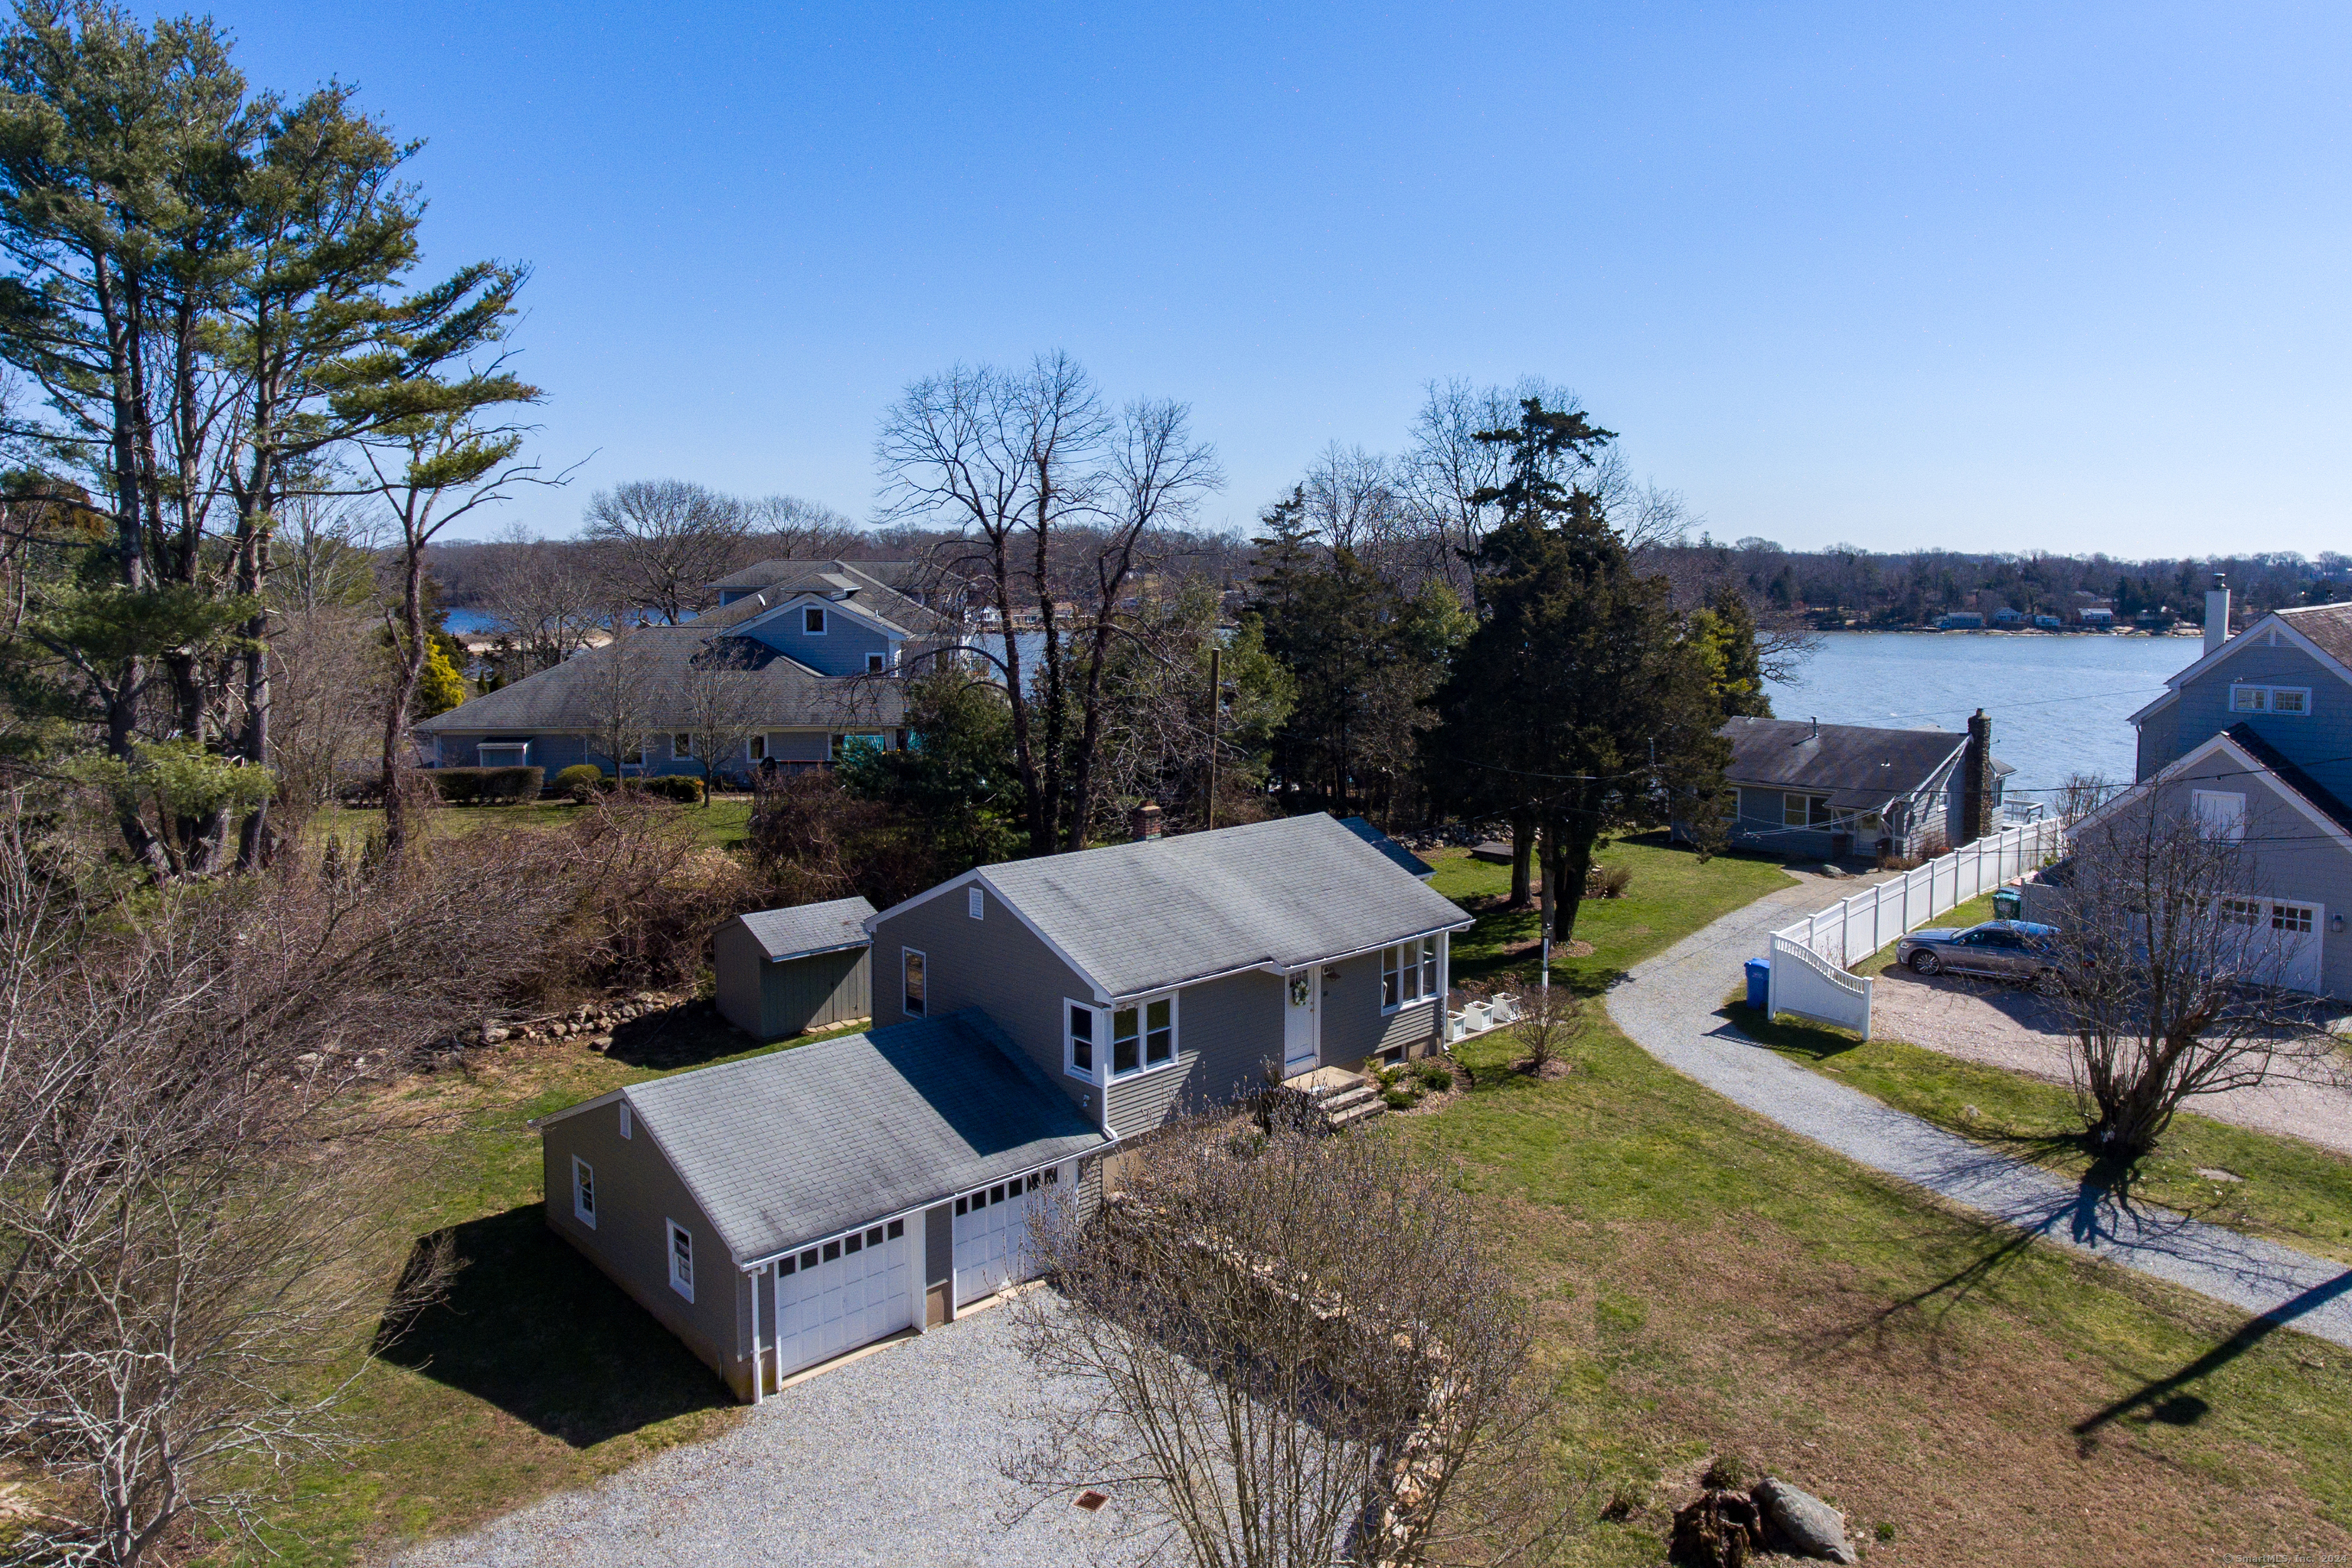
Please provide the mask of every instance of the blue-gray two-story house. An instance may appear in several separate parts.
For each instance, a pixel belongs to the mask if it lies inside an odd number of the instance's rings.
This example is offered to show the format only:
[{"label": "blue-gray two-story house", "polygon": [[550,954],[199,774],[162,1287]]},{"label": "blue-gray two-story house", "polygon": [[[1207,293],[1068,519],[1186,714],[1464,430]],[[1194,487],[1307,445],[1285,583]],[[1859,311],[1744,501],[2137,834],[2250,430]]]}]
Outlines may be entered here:
[{"label": "blue-gray two-story house", "polygon": [[2209,600],[2205,652],[2168,681],[2166,693],[2131,717],[2138,731],[2136,788],[2124,800],[2144,797],[2157,783],[2183,787],[2196,814],[2244,844],[2249,882],[2243,906],[2280,951],[2285,983],[2293,989],[2352,998],[2352,943],[2345,938],[2344,920],[2352,910],[2352,604],[2287,608],[2263,615],[2229,637],[2227,593],[2218,586]]},{"label": "blue-gray two-story house", "polygon": [[[964,635],[957,619],[913,601],[857,563],[779,561],[756,568],[765,584],[722,594],[722,605],[678,626],[646,626],[418,724],[417,728],[442,766],[540,766],[550,773],[583,762],[610,771],[701,774],[695,735],[710,731],[703,677],[715,669],[740,679],[728,703],[747,710],[746,736],[710,762],[719,775],[743,776],[765,762],[793,768],[826,763],[853,745],[901,746],[906,679],[961,650]],[[626,709],[636,742],[629,755],[607,756],[608,715]]]}]

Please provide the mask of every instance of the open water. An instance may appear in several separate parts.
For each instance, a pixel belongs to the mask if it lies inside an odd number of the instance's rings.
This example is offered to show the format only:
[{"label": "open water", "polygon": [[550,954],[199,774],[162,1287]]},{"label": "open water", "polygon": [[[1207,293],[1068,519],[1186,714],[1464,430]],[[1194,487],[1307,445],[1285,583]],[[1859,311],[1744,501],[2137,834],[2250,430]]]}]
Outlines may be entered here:
[{"label": "open water", "polygon": [[2084,773],[2126,782],[2134,776],[2136,736],[2127,716],[2160,694],[2166,679],[2201,656],[2200,638],[2088,634],[2049,636],[1988,634],[1831,633],[1792,684],[1771,683],[1769,693],[1775,715],[1832,723],[1964,731],[1970,713],[1981,706],[1991,721],[1994,755],[2017,769],[2008,786],[2011,795],[2049,800],[2070,773]]}]

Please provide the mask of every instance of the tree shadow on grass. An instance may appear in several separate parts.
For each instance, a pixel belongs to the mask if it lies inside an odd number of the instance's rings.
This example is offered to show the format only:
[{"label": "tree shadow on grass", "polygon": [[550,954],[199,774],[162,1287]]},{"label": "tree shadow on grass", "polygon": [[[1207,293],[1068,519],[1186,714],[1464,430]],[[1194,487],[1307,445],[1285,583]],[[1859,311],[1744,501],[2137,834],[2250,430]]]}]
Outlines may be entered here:
[{"label": "tree shadow on grass", "polygon": [[2250,1320],[2229,1337],[2172,1373],[2152,1381],[2079,1421],[2072,1429],[2085,1452],[2095,1447],[2101,1429],[2122,1421],[2178,1426],[2195,1425],[2211,1409],[2208,1400],[2185,1391],[2187,1386],[2215,1373],[2309,1312],[2352,1292],[2352,1270],[2346,1270]]},{"label": "tree shadow on grass", "polygon": [[380,1323],[374,1349],[381,1358],[494,1405],[573,1447],[586,1447],[666,1419],[735,1403],[717,1376],[621,1289],[546,1227],[541,1204],[533,1203],[418,1238],[408,1263],[412,1273],[425,1269],[446,1237],[456,1271],[443,1298],[404,1321]]},{"label": "tree shadow on grass", "polygon": [[693,1067],[754,1049],[761,1043],[739,1030],[717,1013],[699,1007],[682,1006],[666,1009],[620,1024],[612,1030],[613,1042],[606,1054],[611,1059],[635,1067],[664,1071]]}]

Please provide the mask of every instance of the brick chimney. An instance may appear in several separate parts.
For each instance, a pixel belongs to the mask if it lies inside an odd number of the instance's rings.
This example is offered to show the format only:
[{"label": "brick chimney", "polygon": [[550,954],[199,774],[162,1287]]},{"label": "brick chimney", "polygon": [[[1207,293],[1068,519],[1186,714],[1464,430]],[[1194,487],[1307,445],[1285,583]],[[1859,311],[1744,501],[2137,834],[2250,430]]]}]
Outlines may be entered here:
[{"label": "brick chimney", "polygon": [[1962,757],[1962,843],[1988,836],[1994,830],[1994,781],[1990,719],[1980,707],[1968,721],[1968,742]]},{"label": "brick chimney", "polygon": [[1157,804],[1147,803],[1135,809],[1131,815],[1132,837],[1137,842],[1155,841],[1161,837],[1163,815]]}]

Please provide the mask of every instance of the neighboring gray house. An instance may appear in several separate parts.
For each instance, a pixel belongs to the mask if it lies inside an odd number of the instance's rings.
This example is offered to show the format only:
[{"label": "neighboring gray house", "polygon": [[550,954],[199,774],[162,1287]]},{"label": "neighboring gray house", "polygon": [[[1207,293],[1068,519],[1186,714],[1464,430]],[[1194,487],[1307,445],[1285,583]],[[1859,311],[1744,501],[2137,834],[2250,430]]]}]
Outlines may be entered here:
[{"label": "neighboring gray house", "polygon": [[821,570],[840,570],[888,589],[913,603],[954,617],[961,611],[968,594],[968,585],[961,578],[928,561],[905,560],[820,562],[776,560],[754,564],[709,584],[721,607],[755,594],[767,593],[772,601],[776,590],[790,591]]},{"label": "neighboring gray house", "polygon": [[740,1397],[756,1400],[791,1373],[898,1331],[931,1326],[1016,1278],[1030,1205],[1082,1190],[1082,1165],[1108,1142],[982,1015],[964,1013],[824,1041],[630,1086],[541,1118],[546,1221],[711,1366]]},{"label": "neighboring gray house", "polygon": [[1718,731],[1732,746],[1725,780],[1736,792],[1736,806],[1727,827],[1730,845],[1792,858],[1824,859],[1858,855],[1927,859],[1999,827],[2002,814],[2003,782],[2014,770],[1990,754],[1990,726],[1979,712],[1968,732],[1821,724],[1811,721],[1733,717]]},{"label": "neighboring gray house", "polygon": [[717,1008],[735,1026],[758,1039],[768,1040],[871,1016],[869,942],[861,923],[876,912],[867,900],[855,897],[823,903],[744,914],[724,922],[713,935]]},{"label": "neighboring gray house", "polygon": [[[1318,815],[985,867],[861,921],[883,968],[870,1030],[631,1086],[541,1119],[547,1220],[749,1398],[783,1376],[889,1334],[938,1322],[1026,1274],[1022,1246],[1031,1205],[1065,1194],[1083,1203],[1100,1188],[1097,1156],[1186,1109],[1226,1102],[1261,1088],[1266,1075],[1423,1053],[1439,1039],[1451,933],[1470,925],[1465,913],[1341,824]],[[781,946],[845,930],[838,904],[772,912],[791,926]]]},{"label": "neighboring gray house", "polygon": [[2159,784],[2210,825],[2243,841],[2249,884],[2242,902],[2250,923],[2272,944],[2289,988],[2352,999],[2352,943],[2343,940],[2345,917],[2352,909],[2352,604],[2272,611],[2231,637],[2227,591],[2217,582],[2207,605],[2205,649],[2201,657],[2168,681],[2166,693],[2131,717],[2138,731],[2136,787],[2085,820],[2090,823],[2152,798]]},{"label": "neighboring gray house", "polygon": [[[964,639],[959,622],[916,604],[848,563],[768,563],[784,573],[776,587],[755,589],[682,626],[646,626],[415,726],[440,766],[537,765],[550,773],[580,763],[652,774],[702,773],[693,751],[698,703],[715,673],[740,673],[750,689],[749,736],[715,762],[721,775],[741,779],[765,762],[796,769],[835,762],[850,745],[903,746],[906,679],[943,657],[960,657]],[[639,740],[635,752],[617,760],[604,754],[604,717],[617,710],[626,713]]]}]

